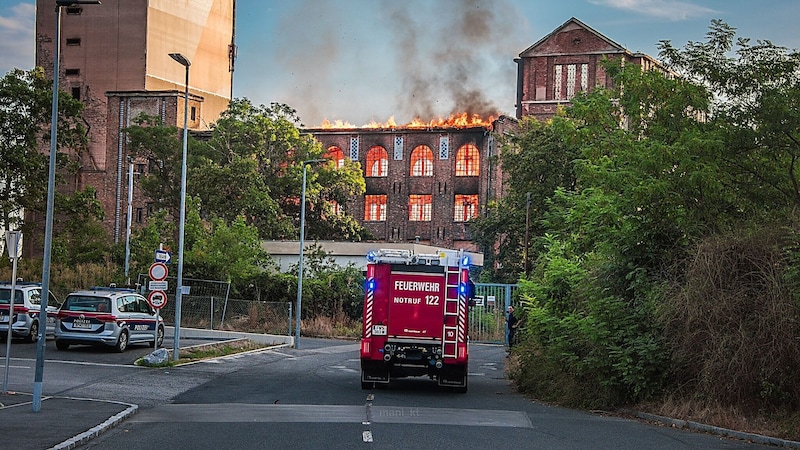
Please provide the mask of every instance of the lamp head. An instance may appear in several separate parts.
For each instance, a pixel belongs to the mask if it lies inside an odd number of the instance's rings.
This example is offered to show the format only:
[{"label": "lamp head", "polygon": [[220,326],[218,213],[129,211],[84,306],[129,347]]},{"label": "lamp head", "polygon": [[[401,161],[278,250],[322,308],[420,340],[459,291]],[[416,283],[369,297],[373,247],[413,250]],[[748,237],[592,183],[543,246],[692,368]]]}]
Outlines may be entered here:
[{"label": "lamp head", "polygon": [[191,63],[188,58],[187,58],[183,55],[180,53],[169,53],[169,56],[174,60],[180,64],[187,68],[191,65]]}]

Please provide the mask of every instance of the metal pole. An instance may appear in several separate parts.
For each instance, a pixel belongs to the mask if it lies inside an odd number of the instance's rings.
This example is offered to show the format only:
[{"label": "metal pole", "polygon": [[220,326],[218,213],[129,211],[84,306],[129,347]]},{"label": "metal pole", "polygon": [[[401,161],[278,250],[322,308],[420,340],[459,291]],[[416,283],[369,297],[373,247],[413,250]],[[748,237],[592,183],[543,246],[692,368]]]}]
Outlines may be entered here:
[{"label": "metal pole", "polygon": [[12,335],[16,287],[16,282],[18,255],[18,249],[21,233],[20,231],[6,231],[6,239],[9,255],[12,261],[12,277],[9,304],[8,324],[6,346],[5,373],[3,387],[3,393],[8,393],[8,388],[9,366]]},{"label": "metal pole", "polygon": [[294,345],[295,349],[299,349],[301,318],[302,290],[303,272],[304,237],[305,206],[306,186],[306,176],[307,166],[304,160],[303,165],[302,190],[301,199],[301,212],[300,227],[299,250],[298,280],[297,297],[297,304],[295,316],[296,320],[295,333],[295,340]]},{"label": "metal pole", "polygon": [[181,304],[183,287],[183,268],[186,202],[186,183],[187,161],[188,133],[188,113],[189,91],[189,68],[191,64],[187,58],[178,53],[172,53],[168,55],[185,67],[185,95],[183,135],[180,206],[179,238],[178,259],[178,270],[177,277],[175,315],[173,361],[179,361],[180,337]]},{"label": "metal pole", "polygon": [[529,191],[526,195],[526,213],[524,245],[524,269],[526,280],[529,275],[529,235],[530,213],[531,194]]},{"label": "metal pole", "polygon": [[127,220],[126,229],[125,265],[124,270],[127,285],[130,285],[129,269],[130,251],[130,244],[132,216],[133,186],[133,170],[134,166],[131,158],[129,158],[128,188]]},{"label": "metal pole", "polygon": [[[43,258],[42,292],[43,297],[49,298],[50,270],[52,239],[55,179],[57,144],[57,130],[59,79],[60,39],[60,21],[61,7],[79,4],[101,4],[96,0],[56,0],[55,17],[53,83],[49,164],[48,191],[46,209],[46,219]],[[41,408],[42,382],[43,378],[47,315],[46,307],[40,307],[40,325],[44,322],[45,326],[40,326],[35,367],[35,372],[32,403],[32,412],[39,412]]]},{"label": "metal pole", "polygon": [[300,228],[298,277],[297,300],[297,305],[295,315],[296,319],[294,348],[299,349],[301,322],[302,287],[303,275],[304,235],[305,212],[306,182],[307,164],[326,161],[325,159],[314,159],[303,161],[302,191],[301,198],[301,207]]},{"label": "metal pole", "polygon": [[[48,296],[49,290],[53,219],[57,141],[58,95],[59,91],[60,21],[61,5],[57,3],[55,11],[54,53],[52,99],[50,148],[49,163],[48,190],[46,209],[46,216],[45,235],[43,255],[42,291],[43,297]],[[32,408],[33,412],[39,412],[41,408],[41,403],[45,342],[45,327],[40,327],[40,337],[37,343],[37,351],[33,391]],[[40,323],[46,323],[46,308],[40,308]]]}]

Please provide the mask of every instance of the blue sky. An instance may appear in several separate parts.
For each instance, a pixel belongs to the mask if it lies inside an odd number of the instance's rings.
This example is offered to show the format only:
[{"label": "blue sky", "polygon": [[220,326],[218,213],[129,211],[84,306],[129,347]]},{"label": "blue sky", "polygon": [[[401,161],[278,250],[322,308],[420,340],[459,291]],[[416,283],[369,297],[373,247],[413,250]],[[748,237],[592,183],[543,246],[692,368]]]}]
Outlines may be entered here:
[{"label": "blue sky", "polygon": [[[800,48],[800,34],[796,23],[800,16],[800,0],[514,0],[237,0],[237,34],[238,54],[234,82],[234,97],[245,97],[257,104],[285,103],[297,109],[302,121],[309,126],[319,125],[323,119],[343,120],[359,126],[373,120],[383,123],[393,116],[396,123],[405,123],[418,116],[426,121],[470,108],[514,115],[516,66],[513,60],[518,54],[573,16],[630,50],[658,56],[657,42],[670,39],[679,48],[689,41],[703,41],[712,19],[721,19],[738,29],[738,36],[770,41],[794,49]],[[0,0],[0,74],[16,67],[29,70],[34,64],[34,0]]]}]

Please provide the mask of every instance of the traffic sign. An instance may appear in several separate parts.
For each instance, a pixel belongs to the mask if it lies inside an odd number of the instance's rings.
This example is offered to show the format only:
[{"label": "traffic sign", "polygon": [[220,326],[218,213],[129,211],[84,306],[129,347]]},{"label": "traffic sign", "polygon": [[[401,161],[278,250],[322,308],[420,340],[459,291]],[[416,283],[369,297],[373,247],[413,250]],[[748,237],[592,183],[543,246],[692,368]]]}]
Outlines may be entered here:
[{"label": "traffic sign", "polygon": [[164,291],[168,290],[168,281],[164,280],[162,281],[150,281],[148,284],[148,290],[151,291],[157,291],[159,290]]},{"label": "traffic sign", "polygon": [[154,258],[155,262],[161,262],[159,263],[169,264],[171,260],[171,253],[167,251],[163,250],[157,250],[156,249]]},{"label": "traffic sign", "polygon": [[164,291],[157,290],[149,293],[148,298],[149,303],[154,309],[158,310],[165,306],[167,302],[167,297]]},{"label": "traffic sign", "polygon": [[168,270],[165,264],[160,262],[156,262],[151,265],[149,269],[149,275],[152,281],[162,281],[166,279],[168,274]]}]

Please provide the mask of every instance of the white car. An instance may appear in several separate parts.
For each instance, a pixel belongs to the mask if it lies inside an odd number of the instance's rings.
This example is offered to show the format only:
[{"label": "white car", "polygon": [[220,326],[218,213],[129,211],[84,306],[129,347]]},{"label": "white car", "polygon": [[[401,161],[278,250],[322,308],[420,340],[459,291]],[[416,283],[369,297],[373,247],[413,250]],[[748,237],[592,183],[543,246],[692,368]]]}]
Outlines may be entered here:
[{"label": "white car", "polygon": [[130,344],[145,343],[157,348],[162,345],[164,336],[164,325],[161,317],[156,320],[156,312],[144,297],[132,289],[111,287],[94,287],[88,290],[73,292],[68,295],[57,314],[55,328],[55,342],[57,350],[66,350],[72,345],[100,345],[114,348],[118,352],[124,352]]},{"label": "white car", "polygon": [[[12,282],[0,282],[0,340],[7,340],[9,321],[10,316],[12,337],[21,337],[28,342],[36,342],[39,336],[40,324],[40,308],[42,293],[41,283],[19,281],[15,282],[15,292],[13,312],[9,315]],[[47,314],[46,335],[53,335],[56,312],[60,306],[55,296],[50,291],[46,306]]]}]

